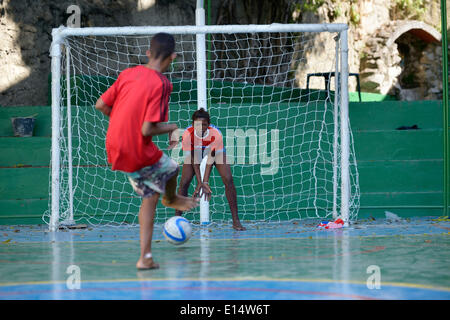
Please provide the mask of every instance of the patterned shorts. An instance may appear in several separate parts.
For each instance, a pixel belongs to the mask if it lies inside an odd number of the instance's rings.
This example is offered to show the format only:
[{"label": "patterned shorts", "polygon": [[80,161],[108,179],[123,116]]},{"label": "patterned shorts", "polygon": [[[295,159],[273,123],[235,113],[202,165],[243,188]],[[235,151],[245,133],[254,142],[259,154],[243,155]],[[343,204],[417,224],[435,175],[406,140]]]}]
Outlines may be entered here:
[{"label": "patterned shorts", "polygon": [[168,180],[178,173],[179,167],[175,161],[165,154],[163,154],[159,161],[152,165],[131,173],[127,173],[128,178],[135,192],[142,197],[149,197],[156,193],[164,194],[165,192],[166,184]]}]

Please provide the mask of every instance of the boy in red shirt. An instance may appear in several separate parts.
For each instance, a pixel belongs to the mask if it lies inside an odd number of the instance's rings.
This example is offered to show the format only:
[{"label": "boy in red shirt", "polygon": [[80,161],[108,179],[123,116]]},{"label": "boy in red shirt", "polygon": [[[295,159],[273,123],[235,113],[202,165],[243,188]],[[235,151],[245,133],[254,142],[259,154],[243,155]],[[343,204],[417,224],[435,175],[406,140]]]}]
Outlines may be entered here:
[{"label": "boy in red shirt", "polygon": [[108,162],[112,164],[112,170],[118,170],[126,173],[131,184],[136,193],[142,197],[142,202],[139,213],[141,255],[136,265],[139,270],[159,268],[152,258],[151,247],[155,212],[160,193],[164,194],[162,201],[163,205],[182,211],[187,211],[197,206],[199,202],[191,198],[176,195],[177,176],[179,169],[178,164],[161,151],[152,141],[152,136],[169,133],[169,149],[175,147],[176,143],[175,139],[170,139],[178,128],[175,124],[161,123],[168,121],[168,107],[169,97],[173,87],[171,83],[163,74],[176,56],[174,37],[166,33],[158,33],[151,39],[150,48],[146,53],[149,59],[147,65],[141,65],[124,70],[113,84],[97,101],[96,108],[104,114],[109,117],[109,125],[106,136],[106,147]]},{"label": "boy in red shirt", "polygon": [[[225,187],[225,193],[231,212],[233,223],[233,229],[240,231],[245,230],[240,221],[238,216],[236,188],[235,188],[230,166],[226,161],[226,157],[222,134],[218,128],[210,123],[210,117],[208,112],[202,108],[194,112],[192,117],[193,125],[189,126],[184,132],[182,136],[182,148],[185,160],[182,169],[182,173],[178,193],[181,196],[187,196],[189,186],[194,176],[196,176],[197,184],[193,196],[198,197],[201,193],[208,201],[211,197],[212,192],[209,184],[209,180],[213,164],[217,168]],[[200,172],[200,163],[205,156],[208,156],[203,181]],[[181,215],[181,211],[176,211],[176,215]]]}]

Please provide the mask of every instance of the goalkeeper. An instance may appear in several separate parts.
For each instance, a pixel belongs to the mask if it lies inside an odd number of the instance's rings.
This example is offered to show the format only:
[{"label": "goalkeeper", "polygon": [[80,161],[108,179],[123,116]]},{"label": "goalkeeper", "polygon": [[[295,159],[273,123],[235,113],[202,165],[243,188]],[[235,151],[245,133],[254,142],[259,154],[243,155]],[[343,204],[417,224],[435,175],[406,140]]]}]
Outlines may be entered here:
[{"label": "goalkeeper", "polygon": [[[189,126],[184,132],[182,136],[182,147],[184,155],[184,163],[182,167],[182,173],[178,191],[179,196],[187,196],[190,183],[195,175],[197,182],[193,197],[205,196],[206,200],[210,200],[212,192],[208,184],[213,164],[218,171],[221,177],[225,187],[225,194],[231,211],[233,223],[233,228],[240,231],[245,229],[241,224],[238,216],[237,203],[237,196],[230,167],[226,161],[226,157],[222,135],[218,128],[210,124],[210,117],[208,112],[202,108],[194,112],[192,117],[193,125]],[[208,156],[203,181],[200,172],[200,163],[205,156]],[[181,211],[176,211],[176,215],[181,215]]]},{"label": "goalkeeper", "polygon": [[162,73],[166,71],[176,56],[174,39],[172,35],[165,33],[159,33],[154,35],[150,43],[150,48],[146,53],[149,59],[147,64],[129,68],[121,72],[117,79],[97,101],[96,108],[110,118],[106,138],[106,147],[108,162],[112,164],[112,170],[117,170],[125,172],[134,190],[142,199],[139,214],[141,254],[136,266],[139,270],[154,269],[160,266],[152,259],[151,248],[155,213],[160,194],[164,194],[162,204],[177,210],[186,211],[196,207],[199,203],[194,199],[180,196],[176,194],[177,175],[179,170],[178,164],[160,150],[152,141],[153,136],[165,134],[169,134],[169,149],[176,145],[171,136],[179,128],[174,124],[167,124],[168,118],[169,97],[173,87],[171,83]]}]

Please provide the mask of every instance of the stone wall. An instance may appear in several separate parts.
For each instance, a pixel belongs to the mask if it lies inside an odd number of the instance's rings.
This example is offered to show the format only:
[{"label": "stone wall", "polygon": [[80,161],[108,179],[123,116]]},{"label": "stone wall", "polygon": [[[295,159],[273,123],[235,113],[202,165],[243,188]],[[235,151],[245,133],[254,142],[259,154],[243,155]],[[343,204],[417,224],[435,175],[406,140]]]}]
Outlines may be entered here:
[{"label": "stone wall", "polygon": [[442,99],[442,67],[440,63],[435,63],[442,60],[442,51],[439,43],[428,42],[424,41],[409,33],[406,33],[396,40],[402,60],[401,64],[402,72],[398,77],[398,81],[394,90],[390,93],[399,97],[399,99],[411,101],[415,100]]},{"label": "stone wall", "polygon": [[[353,1],[325,0],[323,6],[319,8],[317,14],[312,16],[309,21],[301,22],[322,23],[347,23],[349,27],[349,72],[360,73],[362,91],[384,94],[395,95],[398,99],[405,100],[442,99],[442,64],[442,50],[440,44],[440,35],[437,30],[440,26],[440,14],[439,1],[433,0],[427,0],[427,9],[422,17],[423,21],[405,20],[392,20],[403,16],[404,14],[392,11],[394,0],[367,0]],[[328,48],[317,54],[311,55],[306,63],[298,71],[298,82],[301,87],[305,86],[307,72],[314,72],[310,69],[320,61],[334,61],[332,45],[327,44]],[[404,87],[398,80],[409,69],[415,70],[418,81],[415,87]],[[398,43],[392,39],[409,43],[411,58],[398,51]],[[430,35],[426,42],[410,32],[408,28],[414,28]],[[349,91],[356,91],[356,82],[354,77],[349,77]],[[323,81],[318,79],[312,82],[312,88],[323,88]],[[358,19],[351,19],[351,9],[359,14]],[[322,44],[321,37],[317,36],[316,42],[318,47]],[[415,50],[411,43],[415,44],[420,51]],[[341,12],[336,16],[335,12]]]},{"label": "stone wall", "polygon": [[50,63],[49,50],[51,42],[51,29],[65,24],[70,15],[65,12],[71,4],[77,4],[81,9],[81,27],[100,26],[157,25],[172,25],[195,24],[195,0],[176,1],[172,0],[76,0],[19,0],[0,0],[0,32],[2,36],[0,40],[0,68],[2,76],[0,80],[0,105],[5,106],[34,105],[48,105],[48,80],[50,72]]},{"label": "stone wall", "polygon": [[401,21],[391,21],[376,30],[373,36],[366,41],[361,60],[360,73],[363,91],[395,95],[401,100],[439,99],[442,91],[442,77],[440,60],[442,56],[440,42],[441,35],[432,27],[422,22],[416,21]]},{"label": "stone wall", "polygon": [[[52,28],[65,25],[69,16],[66,12],[68,6],[76,3],[81,9],[81,26],[174,25],[195,25],[195,12],[196,0],[26,0],[0,0],[0,31],[3,35],[0,39],[0,68],[2,76],[0,80],[0,105],[6,106],[23,105],[46,105],[48,101],[48,80],[50,72],[50,61],[49,52]],[[426,47],[421,55],[417,55],[421,67],[417,66],[418,72],[424,76],[429,85],[418,95],[418,90],[407,93],[412,88],[400,88],[397,79],[403,72],[402,61],[395,43],[390,49],[384,45],[388,37],[386,30],[392,18],[391,5],[394,0],[361,0],[355,1],[333,0],[324,0],[323,5],[318,8],[316,12],[303,12],[299,23],[348,23],[350,27],[349,32],[349,72],[361,72],[363,89],[369,91],[381,93],[396,93],[399,97],[412,96],[430,99],[438,97],[442,89],[439,76],[440,44]],[[297,76],[298,85],[306,87],[306,73],[318,71],[314,67],[320,61],[334,61],[334,49],[324,41],[323,36],[319,35],[315,38],[317,50],[308,51],[308,60],[300,66]],[[435,27],[440,18],[436,0],[428,0],[432,3],[424,20]],[[212,22],[217,21],[219,1],[212,0]],[[323,88],[323,80],[312,80],[311,87]],[[354,78],[349,78],[350,91],[355,91],[356,85]],[[352,12],[358,12],[358,22],[350,18]]]}]

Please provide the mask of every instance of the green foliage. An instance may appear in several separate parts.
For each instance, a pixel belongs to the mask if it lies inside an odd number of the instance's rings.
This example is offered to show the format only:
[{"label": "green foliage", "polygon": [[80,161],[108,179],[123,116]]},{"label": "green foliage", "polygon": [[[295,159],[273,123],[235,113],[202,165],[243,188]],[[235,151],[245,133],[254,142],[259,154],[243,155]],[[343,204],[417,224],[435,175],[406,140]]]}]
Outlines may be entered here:
[{"label": "green foliage", "polygon": [[352,4],[350,8],[350,22],[355,25],[358,25],[360,22],[360,15],[358,11],[358,7],[354,4]]},{"label": "green foliage", "polygon": [[303,3],[303,8],[305,11],[316,12],[317,12],[318,8],[319,8],[324,4],[325,0],[306,0],[304,4]]},{"label": "green foliage", "polygon": [[395,0],[393,4],[392,10],[393,12],[394,18],[399,19],[421,19],[425,13],[429,1],[425,0]]},{"label": "green foliage", "polygon": [[342,10],[340,6],[336,6],[333,10],[333,17],[337,18],[341,16],[342,14]]},{"label": "green foliage", "polygon": [[359,56],[360,60],[363,60],[367,58],[368,56],[367,52],[363,50],[362,49],[359,53]]},{"label": "green foliage", "polygon": [[299,15],[304,12],[317,12],[317,11],[325,2],[325,0],[307,0],[303,2],[295,4],[294,12],[298,15]]}]

